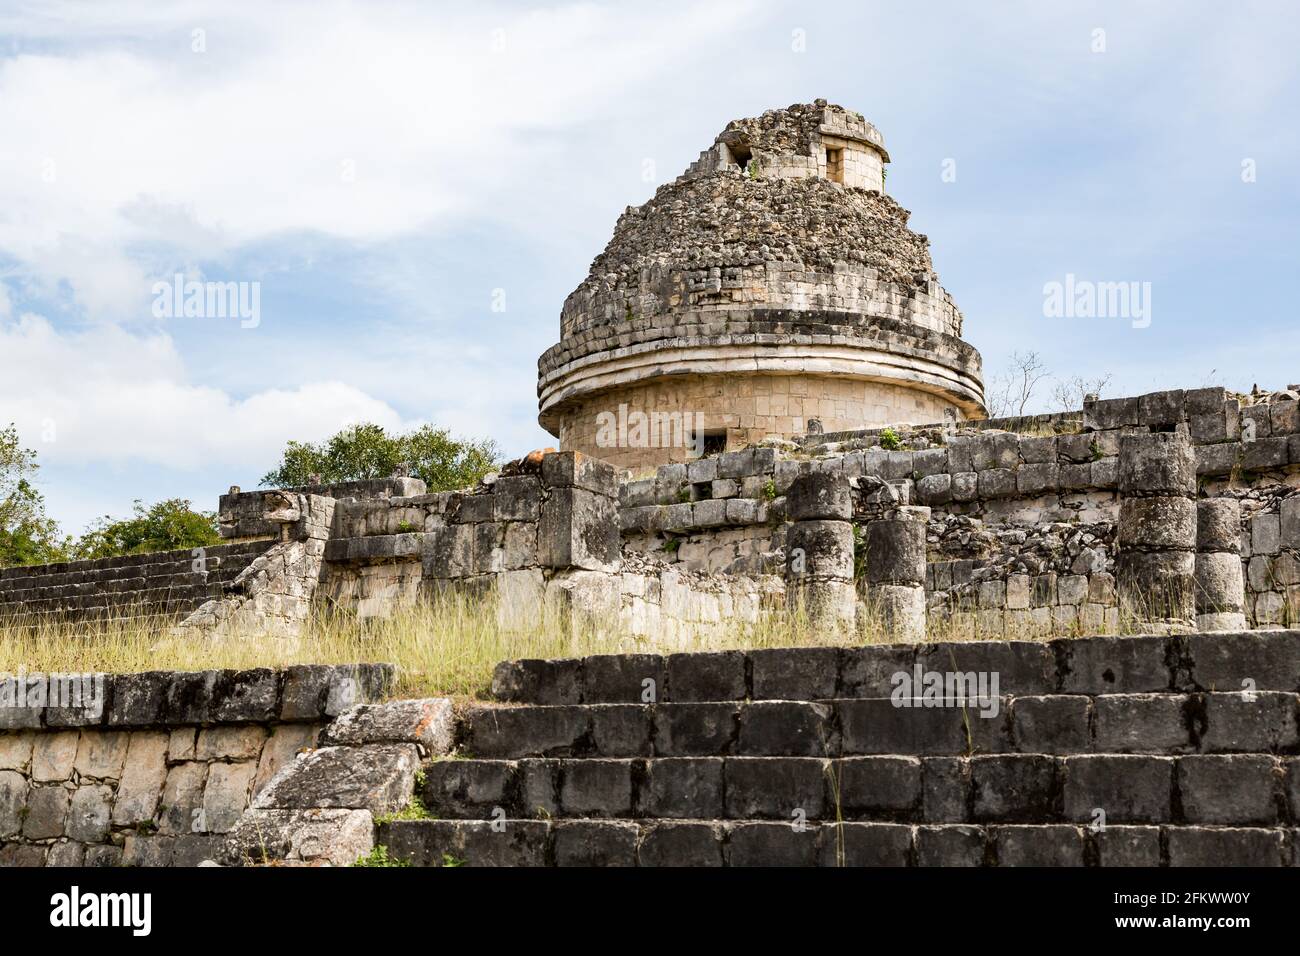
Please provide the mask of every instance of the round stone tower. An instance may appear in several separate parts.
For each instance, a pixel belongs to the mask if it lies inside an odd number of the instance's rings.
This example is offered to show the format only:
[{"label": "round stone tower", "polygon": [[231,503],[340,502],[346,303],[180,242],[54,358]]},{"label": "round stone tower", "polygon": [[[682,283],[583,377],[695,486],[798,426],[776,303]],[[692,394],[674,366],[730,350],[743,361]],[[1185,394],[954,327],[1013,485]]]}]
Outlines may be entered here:
[{"label": "round stone tower", "polygon": [[960,339],[963,317],[933,271],[926,238],[907,229],[908,212],[883,193],[886,153],[880,132],[858,114],[820,100],[733,122],[681,177],[620,217],[611,240],[562,308],[560,341],[539,358],[539,421],[568,450],[580,451],[632,470],[754,443],[766,438],[985,416],[979,352]]}]

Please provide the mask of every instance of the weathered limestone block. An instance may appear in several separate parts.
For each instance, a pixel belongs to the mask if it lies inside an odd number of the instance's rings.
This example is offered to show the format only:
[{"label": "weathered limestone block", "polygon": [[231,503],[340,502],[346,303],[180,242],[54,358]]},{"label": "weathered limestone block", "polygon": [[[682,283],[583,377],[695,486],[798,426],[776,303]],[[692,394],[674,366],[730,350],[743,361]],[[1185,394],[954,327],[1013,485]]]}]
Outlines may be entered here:
[{"label": "weathered limestone block", "polygon": [[202,832],[203,826],[202,812],[203,794],[208,769],[208,765],[200,762],[187,762],[172,766],[167,775],[161,798],[162,809],[159,815],[159,832],[168,835],[187,834],[193,832]]},{"label": "weathered limestone block", "polygon": [[1126,498],[1121,501],[1118,529],[1120,548],[1139,548],[1147,550],[1187,550],[1195,544],[1197,529],[1197,503],[1189,497],[1159,497]]},{"label": "weathered limestone block", "polygon": [[168,733],[160,731],[134,731],[131,735],[127,753],[113,808],[112,821],[115,826],[126,826],[153,819],[167,775]]},{"label": "weathered limestone block", "polygon": [[0,770],[10,770],[25,771],[29,769],[32,757],[35,734],[29,731],[20,731],[0,734]]},{"label": "weathered limestone block", "polygon": [[868,524],[865,530],[866,550],[864,574],[868,584],[886,583],[902,585],[923,586],[925,581],[926,549],[925,535],[929,512],[928,508],[897,509],[893,514]]},{"label": "weathered limestone block", "polygon": [[70,801],[66,824],[66,833],[71,839],[85,843],[100,843],[107,837],[110,818],[110,810],[114,795],[113,790],[105,785],[80,786],[74,791]]},{"label": "weathered limestone block", "polygon": [[404,807],[410,801],[419,760],[418,749],[414,744],[385,744],[360,747],[325,747],[308,752],[283,769],[254,802],[255,809],[305,809],[321,807],[369,810],[374,813],[391,813]]},{"label": "weathered limestone block", "polygon": [[1197,550],[1201,552],[1223,552],[1239,554],[1242,528],[1240,503],[1234,498],[1221,497],[1197,501]]},{"label": "weathered limestone block", "polygon": [[1126,496],[1162,496],[1193,497],[1196,492],[1196,462],[1193,448],[1185,434],[1178,432],[1126,434],[1121,439],[1118,483],[1120,492]]},{"label": "weathered limestone block", "polygon": [[1197,551],[1195,567],[1196,598],[1195,602],[1197,628],[1202,631],[1244,630],[1247,625],[1245,614],[1245,583],[1240,555],[1241,515],[1239,502],[1231,497],[1197,501]]},{"label": "weathered limestone block", "polygon": [[868,587],[867,598],[869,609],[864,621],[877,624],[889,641],[916,643],[925,640],[927,629],[924,588],[907,585],[877,583]]},{"label": "weathered limestone block", "polygon": [[315,746],[320,727],[313,724],[279,724],[273,728],[270,736],[263,747],[253,787],[253,794],[258,795],[280,770],[295,759],[298,754]]},{"label": "weathered limestone block", "polygon": [[787,600],[795,609],[802,607],[809,619],[819,626],[838,627],[851,627],[856,619],[856,592],[852,582],[836,580],[809,580],[787,587]]},{"label": "weathered limestone block", "polygon": [[64,836],[69,800],[69,792],[64,787],[56,785],[32,788],[28,794],[27,811],[22,830],[23,837],[30,841]]},{"label": "weathered limestone block", "polygon": [[1125,434],[1121,440],[1119,460],[1119,485],[1122,496],[1118,530],[1120,548],[1117,560],[1120,611],[1136,621],[1190,627],[1195,619],[1195,557],[1197,530],[1195,455],[1184,432]]},{"label": "weathered limestone block", "polygon": [[76,731],[64,731],[64,732],[40,734],[35,737],[32,759],[32,779],[37,782],[50,782],[67,780],[71,775],[76,757],[80,734]]},{"label": "weathered limestone block", "polygon": [[264,726],[250,724],[224,727],[205,727],[199,731],[195,752],[196,759],[202,761],[222,759],[240,760],[255,759],[259,756],[268,732]]},{"label": "weathered limestone block", "polygon": [[852,516],[852,503],[849,479],[841,474],[817,472],[796,478],[787,493],[786,516],[792,522],[819,521],[847,522]]},{"label": "weathered limestone block", "polygon": [[348,866],[374,848],[374,825],[372,813],[359,809],[255,809],[245,813],[223,843],[219,853],[219,860],[226,865],[259,865],[276,861],[297,862],[321,865]]},{"label": "weathered limestone block", "polygon": [[225,833],[232,829],[248,805],[250,792],[257,770],[257,761],[250,760],[231,763],[216,762],[210,765],[203,798],[203,830],[212,833]]},{"label": "weathered limestone block", "polygon": [[376,744],[383,743],[417,743],[425,755],[444,754],[452,748],[454,734],[454,718],[451,701],[445,697],[413,700],[401,700],[381,704],[361,705],[343,713],[326,728],[321,738],[321,746]]},{"label": "weathered limestone block", "polygon": [[82,844],[74,842],[63,842],[51,846],[47,855],[45,865],[49,867],[80,867],[85,865],[86,848]]},{"label": "weathered limestone block", "polygon": [[846,520],[808,520],[797,522],[790,526],[786,541],[788,572],[800,580],[827,580],[852,581],[854,572],[854,543],[852,525]]},{"label": "weathered limestone block", "polygon": [[542,506],[538,530],[538,562],[546,567],[612,571],[616,570],[620,559],[621,545],[616,499],[575,486],[554,488]]},{"label": "weathered limestone block", "polygon": [[26,804],[29,788],[26,778],[16,771],[6,770],[0,772],[0,838],[12,836],[22,829],[24,817],[23,810]]},{"label": "weathered limestone block", "polygon": [[73,767],[80,776],[101,779],[116,779],[120,776],[127,752],[129,737],[128,732],[100,731],[85,731],[81,735]]}]

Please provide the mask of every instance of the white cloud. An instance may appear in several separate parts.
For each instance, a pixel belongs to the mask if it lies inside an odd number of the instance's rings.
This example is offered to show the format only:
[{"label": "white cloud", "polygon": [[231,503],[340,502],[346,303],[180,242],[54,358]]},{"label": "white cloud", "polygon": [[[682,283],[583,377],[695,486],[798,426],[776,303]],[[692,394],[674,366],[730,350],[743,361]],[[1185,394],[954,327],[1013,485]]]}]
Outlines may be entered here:
[{"label": "white cloud", "polygon": [[100,463],[144,462],[175,470],[221,467],[234,470],[264,469],[276,461],[287,439],[319,440],[351,422],[371,421],[393,429],[409,426],[393,408],[355,387],[335,381],[310,382],[291,389],[269,389],[241,398],[217,388],[189,382],[180,356],[167,334],[135,335],[107,325],[66,333],[57,332],[46,319],[28,314],[0,326],[0,419],[15,421],[25,442],[38,450],[41,462],[55,466]]},{"label": "white cloud", "polygon": [[[0,124],[7,142],[0,161],[0,249],[49,285],[66,280],[92,318],[140,316],[147,301],[147,275],[162,246],[183,257],[217,255],[251,241],[307,229],[358,242],[392,238],[485,206],[488,195],[535,187],[527,173],[549,148],[540,132],[564,128],[616,111],[621,94],[671,70],[674,62],[714,43],[752,8],[750,3],[599,6],[576,3],[547,10],[409,4],[234,6],[224,3],[191,3],[167,14],[148,4],[96,4],[90,21],[66,7],[0,20],[0,32],[15,38],[18,52],[0,62]],[[204,29],[204,53],[191,52],[193,29]],[[149,259],[132,251],[153,246]]]}]

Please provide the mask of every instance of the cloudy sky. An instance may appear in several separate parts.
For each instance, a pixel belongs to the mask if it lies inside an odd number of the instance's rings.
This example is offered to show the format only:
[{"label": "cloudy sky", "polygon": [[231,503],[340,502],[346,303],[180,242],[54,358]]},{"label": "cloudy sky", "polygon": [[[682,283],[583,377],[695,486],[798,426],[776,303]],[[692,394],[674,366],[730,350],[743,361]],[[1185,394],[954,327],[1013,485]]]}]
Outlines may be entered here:
[{"label": "cloudy sky", "polygon": [[[618,214],[682,171],[730,120],[821,96],[862,112],[882,130],[893,160],[887,186],[932,241],[935,263],[993,377],[1015,350],[1035,349],[1057,376],[1112,377],[1111,395],[1202,384],[1283,386],[1300,380],[1300,332],[1295,301],[1300,225],[1297,55],[1300,15],[1290,3],[770,2],[651,3],[143,2],[0,3],[0,426],[12,420],[39,455],[49,511],[74,532],[98,515],[128,513],[132,500],[183,496],[208,509],[231,483],[253,488],[288,439],[319,439],[359,419],[401,428],[426,421],[497,441],[516,454],[550,441],[536,424],[535,357],[558,337],[558,308],[605,242]],[[1151,321],[1044,317],[1043,285],[1071,274],[1085,280],[1151,282]],[[154,286],[179,273],[192,279],[260,283],[260,321],[155,315]]]}]

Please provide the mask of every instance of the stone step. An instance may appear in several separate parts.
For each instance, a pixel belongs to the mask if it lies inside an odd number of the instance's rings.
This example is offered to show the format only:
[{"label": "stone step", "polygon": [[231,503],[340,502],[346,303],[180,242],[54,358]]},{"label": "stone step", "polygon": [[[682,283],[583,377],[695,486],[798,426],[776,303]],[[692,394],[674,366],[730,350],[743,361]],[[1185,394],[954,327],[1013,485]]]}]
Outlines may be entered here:
[{"label": "stone step", "polygon": [[762,649],[668,654],[603,655],[569,659],[506,661],[496,667],[492,693],[500,701],[551,705],[590,703],[691,702],[755,699],[809,700],[889,696],[896,673],[921,671],[998,674],[1000,693],[1020,696],[1056,693],[1095,695],[1197,690],[1300,690],[1300,629],[1160,636],[1071,638],[1049,641],[999,641]]},{"label": "stone step", "polygon": [[999,698],[958,707],[901,706],[889,697],[808,701],[740,701],[700,703],[473,706],[462,713],[456,740],[463,756],[490,759],[546,757],[834,756],[884,754],[930,756],[981,753],[1145,753],[1175,755],[1190,753],[1300,753],[1300,694],[1263,690],[1255,693],[1057,694]]},{"label": "stone step", "polygon": [[390,857],[421,866],[899,866],[1296,866],[1300,835],[1286,827],[1110,826],[1099,832],[1083,825],[916,825],[881,823],[809,823],[797,827],[788,822],[693,820],[632,821],[626,820],[547,821],[503,819],[497,821],[409,820],[384,822],[378,828],[376,842],[387,847]]},{"label": "stone step", "polygon": [[1257,754],[1163,756],[1118,754],[1071,755],[1005,754],[965,758],[886,755],[831,759],[804,757],[716,757],[625,759],[589,758],[504,761],[445,759],[427,765],[417,791],[426,809],[437,818],[488,819],[504,816],[523,819],[577,818],[859,821],[952,824],[1089,824],[1103,811],[1106,824],[1172,824],[1279,826],[1300,825],[1300,759]]}]

